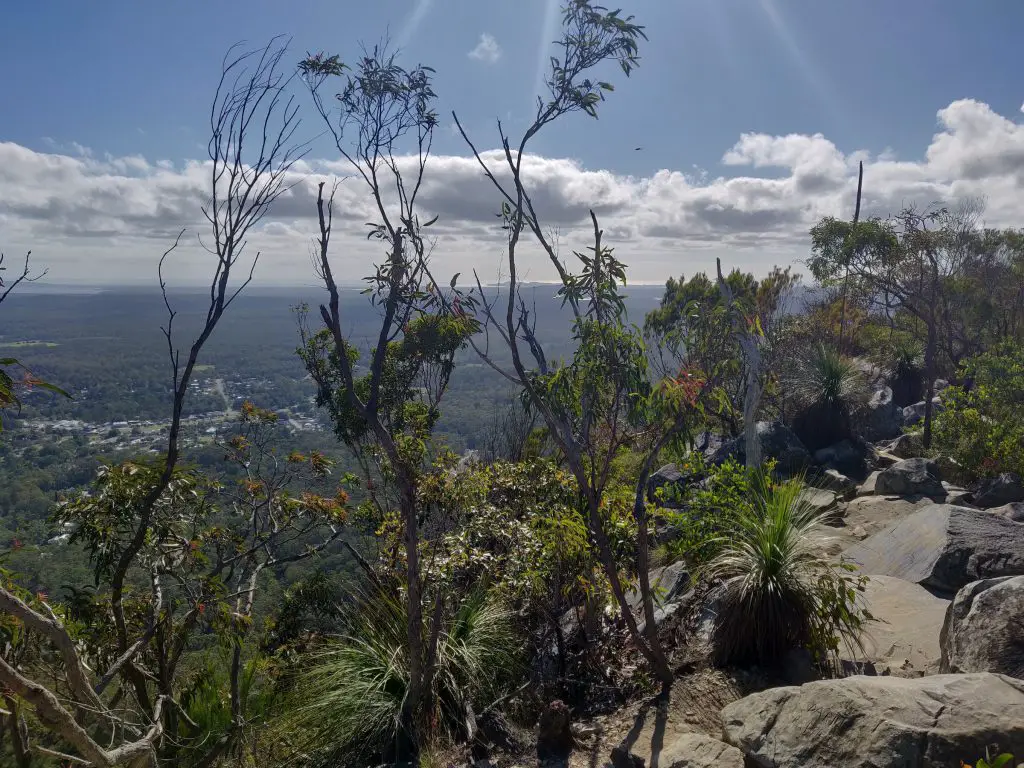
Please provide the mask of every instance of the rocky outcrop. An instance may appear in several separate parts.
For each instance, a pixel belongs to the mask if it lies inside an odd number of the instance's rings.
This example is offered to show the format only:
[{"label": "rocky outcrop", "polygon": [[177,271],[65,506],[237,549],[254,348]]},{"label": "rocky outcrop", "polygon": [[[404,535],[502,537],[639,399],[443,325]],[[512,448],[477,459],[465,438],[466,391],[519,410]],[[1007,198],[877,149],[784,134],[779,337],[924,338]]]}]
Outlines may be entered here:
[{"label": "rocky outcrop", "polygon": [[973,505],[983,509],[998,507],[1017,502],[1024,502],[1024,484],[1019,475],[1012,473],[1002,473],[998,477],[981,479],[971,487]]},{"label": "rocky outcrop", "polygon": [[744,764],[742,751],[734,747],[702,734],[690,733],[682,735],[661,752],[657,763],[660,768],[743,768]]},{"label": "rocky outcrop", "polygon": [[894,438],[900,434],[903,423],[903,410],[894,401],[893,390],[887,386],[873,393],[866,407],[865,417],[861,429],[864,438],[872,442]]},{"label": "rocky outcrop", "polygon": [[771,768],[901,768],[905,766],[954,766],[983,754],[995,742],[1001,750],[1024,755],[1024,681],[987,673],[964,675],[938,675],[913,679],[857,676],[838,680],[817,681],[798,687],[776,688],[748,696],[722,709],[725,740],[739,748],[747,757],[749,765]]},{"label": "rocky outcrop", "polygon": [[[686,605],[691,593],[691,579],[682,560],[667,566],[656,568],[648,572],[648,576],[654,597],[655,619],[656,626],[660,626],[664,622],[677,614]],[[627,600],[642,629],[646,626],[643,611],[642,599],[638,587],[627,591]]]},{"label": "rocky outcrop", "polygon": [[877,470],[870,473],[863,483],[858,487],[856,495],[859,496],[863,496],[874,495],[876,492],[877,479],[881,472],[881,470]]},{"label": "rocky outcrop", "polygon": [[866,574],[893,576],[924,585],[941,592],[953,593],[972,581],[985,578],[1024,574],[1024,525],[981,510],[942,504],[931,504],[906,517],[891,527],[873,535],[846,550],[845,556]]},{"label": "rocky outcrop", "polygon": [[[925,400],[908,406],[902,409],[902,420],[904,426],[913,426],[923,421],[925,413],[925,409],[926,405]],[[939,397],[934,397],[932,401],[932,412],[934,415],[942,411],[943,406]]]},{"label": "rocky outcrop", "polygon": [[833,492],[840,498],[846,500],[854,498],[857,494],[859,486],[857,482],[832,468],[817,470],[809,479],[815,487]]},{"label": "rocky outcrop", "polygon": [[814,452],[814,461],[820,466],[833,469],[842,474],[850,477],[861,478],[867,475],[869,451],[866,446],[848,440],[844,440]]},{"label": "rocky outcrop", "polygon": [[1024,679],[1024,575],[977,581],[969,584],[959,591],[947,611],[941,633],[941,671],[946,672],[993,672]]},{"label": "rocky outcrop", "polygon": [[876,480],[875,493],[879,495],[914,496],[924,496],[935,499],[943,499],[947,494],[942,485],[939,467],[934,461],[922,458],[911,458],[902,460],[882,471]]},{"label": "rocky outcrop", "polygon": [[918,432],[904,434],[885,446],[886,452],[896,457],[901,459],[917,457],[921,455],[924,449],[921,435]]},{"label": "rocky outcrop", "polygon": [[831,518],[831,523],[841,519],[841,515],[837,514],[831,514],[838,512],[838,499],[834,492],[827,490],[815,488],[806,488],[801,495],[801,500],[805,504],[817,514],[825,515],[826,519]]},{"label": "rocky outcrop", "polygon": [[[811,464],[811,457],[804,445],[792,430],[780,422],[758,422],[756,428],[762,460],[773,459],[777,462],[776,469],[780,474],[788,476],[804,471]],[[742,436],[726,442],[710,457],[713,464],[722,464],[730,457],[741,463],[745,463],[745,442]]]},{"label": "rocky outcrop", "polygon": [[915,674],[933,674],[938,671],[941,656],[940,635],[950,601],[937,596],[918,584],[887,576],[872,576],[857,600],[874,618],[864,626],[860,639],[863,646],[852,660],[870,662],[878,672],[908,676]]},{"label": "rocky outcrop", "polygon": [[1024,502],[1015,502],[998,507],[991,508],[987,511],[991,514],[996,514],[1009,520],[1020,523],[1024,523]]}]

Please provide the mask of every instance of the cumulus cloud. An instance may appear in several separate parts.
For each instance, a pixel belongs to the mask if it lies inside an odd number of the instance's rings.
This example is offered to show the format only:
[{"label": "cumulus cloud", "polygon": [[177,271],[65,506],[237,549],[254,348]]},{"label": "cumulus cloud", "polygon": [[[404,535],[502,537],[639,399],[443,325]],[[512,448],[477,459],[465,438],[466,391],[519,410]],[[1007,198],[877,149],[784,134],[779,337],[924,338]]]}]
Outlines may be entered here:
[{"label": "cumulus cloud", "polygon": [[483,62],[487,64],[495,64],[500,58],[502,54],[502,50],[496,39],[491,35],[487,33],[482,33],[476,46],[467,54],[469,58]]},{"label": "cumulus cloud", "polygon": [[[865,214],[886,215],[909,203],[952,203],[965,197],[986,197],[986,223],[997,227],[1021,224],[1019,201],[1024,193],[1024,127],[977,101],[961,99],[938,111],[938,130],[916,159],[899,159],[888,149],[875,157],[863,150],[841,149],[821,134],[776,136],[747,132],[725,149],[718,169],[662,170],[644,178],[584,167],[573,159],[525,156],[522,169],[536,207],[548,226],[559,228],[566,252],[585,248],[591,207],[636,280],[658,282],[673,274],[713,268],[714,259],[763,273],[775,263],[790,263],[807,256],[808,230],[822,215],[849,215],[855,191],[857,162],[865,161]],[[181,228],[205,233],[200,209],[208,194],[209,164],[201,161],[178,163],[135,156],[98,156],[69,145],[61,151],[40,152],[12,143],[0,143],[0,230],[4,252],[32,248],[55,282],[113,282],[153,280],[158,255]],[[374,207],[361,182],[342,162],[307,159],[293,168],[290,188],[251,238],[250,248],[262,251],[258,280],[280,284],[308,283],[314,279],[308,256],[315,230],[316,183],[325,179],[347,176],[337,189],[334,245],[339,272],[357,279],[380,254],[381,244],[366,240],[365,223],[375,219]],[[478,268],[485,280],[497,273],[505,237],[495,217],[501,203],[473,158],[437,155],[430,160],[419,198],[425,217],[436,215],[434,261],[439,275]],[[182,282],[200,280],[209,268],[198,246],[182,250],[177,265]],[[530,279],[552,279],[541,253],[526,249],[521,266]],[[499,178],[507,178],[502,152],[490,151],[482,156]],[[415,158],[399,161],[411,173]]]}]

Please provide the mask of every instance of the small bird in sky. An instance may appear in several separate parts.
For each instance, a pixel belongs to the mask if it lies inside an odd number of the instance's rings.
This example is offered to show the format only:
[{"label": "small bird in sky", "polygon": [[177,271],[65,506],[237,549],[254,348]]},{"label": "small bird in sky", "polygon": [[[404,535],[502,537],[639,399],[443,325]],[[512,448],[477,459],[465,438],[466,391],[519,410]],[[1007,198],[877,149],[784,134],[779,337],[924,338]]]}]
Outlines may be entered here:
[{"label": "small bird in sky", "polygon": [[634,151],[640,151],[644,148],[642,147],[636,147],[635,146]]}]

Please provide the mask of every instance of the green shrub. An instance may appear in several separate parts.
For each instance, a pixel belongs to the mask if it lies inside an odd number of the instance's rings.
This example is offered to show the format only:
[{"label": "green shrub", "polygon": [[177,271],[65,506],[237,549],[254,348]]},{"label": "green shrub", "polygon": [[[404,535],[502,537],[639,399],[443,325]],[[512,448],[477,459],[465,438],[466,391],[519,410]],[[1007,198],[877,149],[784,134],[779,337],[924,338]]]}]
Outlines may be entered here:
[{"label": "green shrub", "polygon": [[702,483],[692,483],[682,492],[665,490],[664,502],[673,501],[681,508],[664,510],[660,513],[671,530],[671,539],[665,544],[661,559],[668,562],[682,559],[692,565],[704,564],[720,551],[728,534],[735,526],[740,509],[749,503],[752,491],[752,476],[744,466],[731,458],[719,466],[708,467],[702,455],[694,452],[678,464],[685,474],[697,478],[704,478]]},{"label": "green shrub", "polygon": [[970,472],[982,476],[993,476],[1007,471],[1024,475],[1024,350],[1015,345],[1004,345],[967,362],[962,371],[963,379],[972,383],[971,388],[951,387],[943,393],[943,410],[936,416],[934,428],[934,444],[937,450],[951,456]]},{"label": "green shrub", "polygon": [[715,658],[719,664],[773,664],[792,648],[808,648],[821,660],[843,642],[857,646],[861,628],[868,614],[856,605],[857,592],[863,589],[864,578],[854,576],[846,566],[835,566],[823,557],[818,536],[825,514],[808,505],[801,480],[793,480],[773,485],[767,472],[758,477],[752,503],[739,505],[735,528],[730,532],[722,548],[706,568],[708,577],[723,580],[723,591],[715,626]]},{"label": "green shrub", "polygon": [[[985,758],[979,758],[973,768],[1003,768],[1010,765],[1013,760],[1013,755],[1009,753],[1002,753],[995,757],[991,757],[987,751]],[[971,765],[961,761],[960,768],[972,768]]]},{"label": "green shrub", "polygon": [[[362,598],[348,636],[330,641],[300,662],[302,668],[293,679],[287,711],[278,724],[281,739],[292,745],[287,765],[362,767],[388,761],[402,751],[401,715],[409,678],[406,650],[406,615],[403,602],[378,593]],[[431,709],[427,712],[420,741],[427,744],[447,734],[458,734],[468,710],[485,698],[492,702],[517,664],[518,639],[507,611],[480,589],[466,599],[440,631],[430,694]]]}]

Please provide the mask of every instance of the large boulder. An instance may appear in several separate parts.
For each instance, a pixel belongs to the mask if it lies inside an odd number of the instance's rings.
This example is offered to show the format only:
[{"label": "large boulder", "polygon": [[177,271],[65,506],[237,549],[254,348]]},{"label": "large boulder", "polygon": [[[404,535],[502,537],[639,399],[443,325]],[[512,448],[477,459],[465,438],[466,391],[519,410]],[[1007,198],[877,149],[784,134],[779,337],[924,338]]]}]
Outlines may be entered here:
[{"label": "large boulder", "polygon": [[854,478],[863,479],[867,473],[869,450],[865,445],[848,440],[843,440],[839,442],[818,450],[814,453],[814,462],[823,467],[833,469],[842,474]]},{"label": "large boulder", "polygon": [[959,591],[947,611],[941,633],[941,671],[946,672],[994,672],[1024,679],[1024,575],[977,581],[969,584]]},{"label": "large boulder", "polygon": [[947,494],[942,485],[939,467],[934,461],[922,458],[903,459],[882,471],[876,480],[875,493],[879,495],[914,496],[924,496],[935,499],[943,499]]},{"label": "large boulder", "polygon": [[937,596],[918,584],[887,576],[873,576],[866,583],[857,600],[874,618],[864,626],[860,639],[862,646],[855,655],[856,660],[869,662],[880,672],[908,676],[916,674],[932,674],[938,671],[941,654],[939,639],[950,601]]},{"label": "large boulder", "polygon": [[913,679],[886,676],[878,677],[859,676],[812,682],[799,687],[775,688],[746,697],[722,709],[725,740],[744,752],[750,765],[772,768],[899,768],[914,766],[956,766],[964,759],[974,760],[995,742],[1001,751],[1024,755],[1024,682],[1000,675],[981,673],[966,675],[937,675]]},{"label": "large boulder", "polygon": [[[777,462],[776,470],[784,475],[793,475],[803,471],[811,462],[811,457],[804,445],[792,430],[780,422],[763,422],[757,422],[756,429],[762,460],[773,459]],[[744,436],[740,436],[727,442],[711,455],[711,463],[721,464],[731,457],[740,463],[745,463],[746,456]]]},{"label": "large boulder", "polygon": [[900,436],[885,446],[886,452],[900,459],[916,457],[921,455],[924,451],[922,435],[916,432],[911,432]]},{"label": "large boulder", "polygon": [[897,437],[901,432],[903,424],[903,410],[894,401],[893,390],[889,387],[884,387],[873,393],[867,405],[861,431],[865,439],[873,442]]},{"label": "large boulder", "polygon": [[[682,561],[678,561],[669,565],[653,569],[648,572],[649,583],[652,589],[655,612],[655,621],[656,627],[676,615],[687,602],[691,595],[691,578]],[[626,594],[627,600],[642,629],[647,624],[644,617],[642,599],[638,587],[630,589]]]},{"label": "large boulder", "polygon": [[660,753],[657,764],[661,768],[744,768],[743,754],[736,748],[703,734],[688,733],[682,735]]},{"label": "large boulder", "polygon": [[953,593],[972,581],[985,578],[1024,574],[1024,525],[981,510],[944,504],[930,504],[904,518],[889,528],[873,535],[847,549],[844,554],[846,559],[859,566],[864,574],[895,576],[942,592]]},{"label": "large boulder", "polygon": [[973,505],[983,509],[998,507],[1017,502],[1024,502],[1024,483],[1019,475],[1007,472],[993,478],[986,478],[979,481],[971,487]]},{"label": "large boulder", "polygon": [[808,476],[808,480],[815,487],[834,492],[840,498],[847,500],[854,498],[858,494],[859,483],[834,469],[826,468],[817,471]]},{"label": "large boulder", "polygon": [[[913,426],[923,421],[925,414],[926,401],[921,401],[905,407],[902,410],[902,418],[904,426]],[[942,411],[943,406],[939,397],[934,397],[932,401],[932,412],[934,415]]]},{"label": "large boulder", "polygon": [[881,472],[881,470],[876,470],[871,472],[862,484],[858,488],[856,494],[858,496],[866,496],[875,495],[876,489],[877,479]]}]

